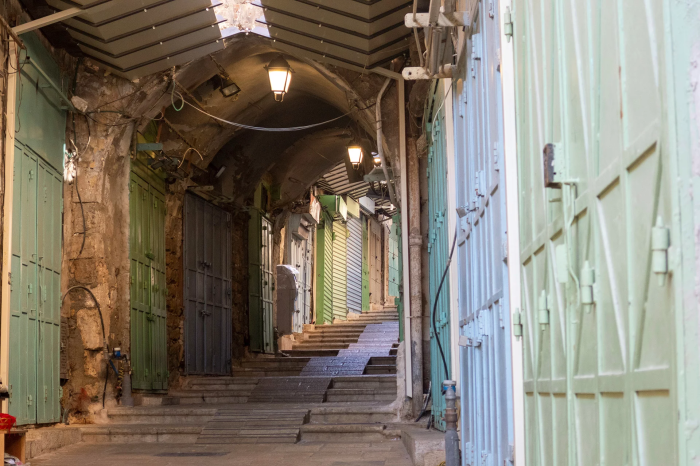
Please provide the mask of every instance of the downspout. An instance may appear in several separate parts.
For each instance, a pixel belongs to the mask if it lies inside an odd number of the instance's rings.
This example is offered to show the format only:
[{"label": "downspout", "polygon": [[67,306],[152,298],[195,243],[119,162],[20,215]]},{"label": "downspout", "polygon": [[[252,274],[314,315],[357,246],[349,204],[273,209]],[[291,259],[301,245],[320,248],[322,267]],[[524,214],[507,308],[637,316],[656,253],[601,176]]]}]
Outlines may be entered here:
[{"label": "downspout", "polygon": [[386,159],[384,154],[383,145],[383,136],[381,108],[381,103],[382,97],[392,80],[391,78],[387,77],[378,95],[376,103],[377,137],[377,144],[378,152],[382,165],[382,169],[384,173],[388,188],[391,202],[395,206],[400,207],[396,200],[396,198],[393,186],[391,182],[393,177],[389,177]]},{"label": "downspout", "polygon": [[409,245],[408,261],[404,261],[404,268],[409,267],[410,279],[410,331],[411,357],[413,362],[412,373],[413,398],[412,403],[413,417],[417,418],[421,413],[423,406],[422,394],[424,389],[423,384],[423,352],[422,273],[422,243],[420,211],[420,183],[418,154],[416,145],[414,140],[408,155],[407,166],[408,216],[409,225],[408,229]]}]

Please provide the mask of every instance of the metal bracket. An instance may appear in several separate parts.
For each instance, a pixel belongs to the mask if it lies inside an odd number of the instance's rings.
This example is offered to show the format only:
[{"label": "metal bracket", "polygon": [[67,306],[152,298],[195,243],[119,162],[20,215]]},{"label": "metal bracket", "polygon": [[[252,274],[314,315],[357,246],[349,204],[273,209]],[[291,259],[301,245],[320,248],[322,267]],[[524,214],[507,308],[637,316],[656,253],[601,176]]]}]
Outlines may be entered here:
[{"label": "metal bracket", "polygon": [[419,13],[415,14],[415,22],[413,13],[407,13],[404,20],[405,26],[409,28],[448,27],[461,27],[470,25],[470,20],[468,12],[458,11],[444,14],[442,6],[441,11],[438,16],[436,24],[430,24],[430,13]]}]

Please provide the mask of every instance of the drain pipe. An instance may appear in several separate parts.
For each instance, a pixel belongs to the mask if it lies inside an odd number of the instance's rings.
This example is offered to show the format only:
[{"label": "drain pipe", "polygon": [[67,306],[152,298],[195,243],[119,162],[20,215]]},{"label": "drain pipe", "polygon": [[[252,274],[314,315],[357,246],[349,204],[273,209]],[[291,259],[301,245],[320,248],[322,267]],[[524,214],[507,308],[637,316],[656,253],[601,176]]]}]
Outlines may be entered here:
[{"label": "drain pipe", "polygon": [[387,77],[380,91],[376,102],[377,146],[378,150],[377,151],[382,164],[382,169],[384,173],[388,188],[391,202],[395,206],[400,208],[399,204],[397,203],[394,188],[391,182],[393,177],[391,179],[389,176],[386,160],[383,148],[383,136],[381,108],[381,103],[382,97],[392,80],[391,78]]}]

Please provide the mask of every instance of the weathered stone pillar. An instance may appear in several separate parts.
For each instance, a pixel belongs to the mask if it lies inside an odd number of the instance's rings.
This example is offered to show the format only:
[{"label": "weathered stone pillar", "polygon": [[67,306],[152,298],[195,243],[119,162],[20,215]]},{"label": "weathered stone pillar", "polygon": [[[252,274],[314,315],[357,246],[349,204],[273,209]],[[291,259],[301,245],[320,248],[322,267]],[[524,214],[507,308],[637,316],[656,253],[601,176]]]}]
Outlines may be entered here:
[{"label": "weathered stone pillar", "polygon": [[409,219],[409,258],[408,263],[409,267],[411,324],[410,344],[412,361],[412,372],[411,376],[413,389],[412,408],[414,417],[418,416],[422,410],[423,400],[423,369],[422,288],[422,241],[420,221],[420,192],[419,163],[415,139],[409,138],[407,145],[407,172]]}]

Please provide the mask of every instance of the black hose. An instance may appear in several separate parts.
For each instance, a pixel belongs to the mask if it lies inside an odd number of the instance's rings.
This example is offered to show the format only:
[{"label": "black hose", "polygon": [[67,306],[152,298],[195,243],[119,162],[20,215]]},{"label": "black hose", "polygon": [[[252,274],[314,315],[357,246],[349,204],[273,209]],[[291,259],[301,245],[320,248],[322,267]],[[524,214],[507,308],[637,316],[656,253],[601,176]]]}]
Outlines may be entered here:
[{"label": "black hose", "polygon": [[[98,301],[91,290],[87,287],[78,285],[69,288],[62,297],[61,304],[62,305],[67,295],[72,291],[77,289],[81,289],[88,292],[94,301],[98,311],[100,319],[102,332],[103,336],[103,341],[104,349],[107,354],[108,350],[108,346],[106,340],[106,335],[103,317],[100,306]],[[106,370],[105,379],[105,383],[103,391],[103,409],[105,405],[106,389],[109,374],[109,368],[107,365]],[[109,360],[108,364],[112,362]]]},{"label": "black hose", "polygon": [[432,312],[432,322],[436,340],[440,353],[444,367],[446,380],[450,380],[449,375],[448,367],[440,339],[436,323],[436,310],[440,294],[449,269],[456,244],[458,228],[457,225],[455,232],[453,241],[448,260],[439,285],[437,290]]}]

